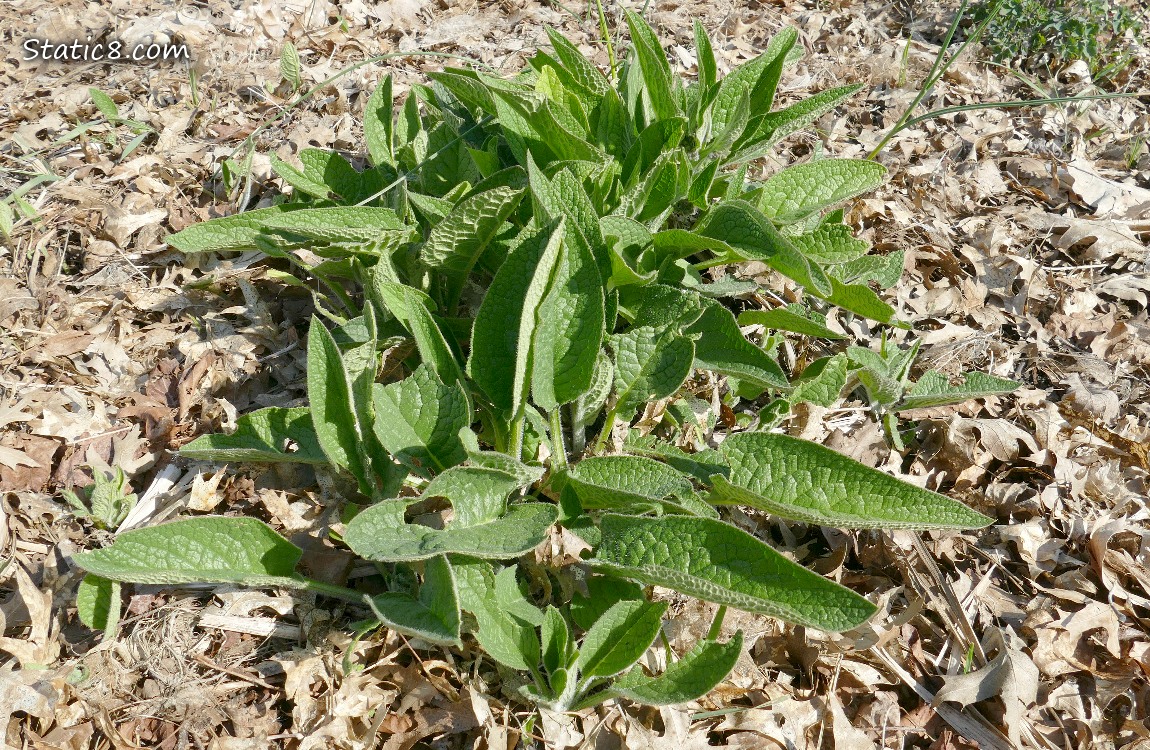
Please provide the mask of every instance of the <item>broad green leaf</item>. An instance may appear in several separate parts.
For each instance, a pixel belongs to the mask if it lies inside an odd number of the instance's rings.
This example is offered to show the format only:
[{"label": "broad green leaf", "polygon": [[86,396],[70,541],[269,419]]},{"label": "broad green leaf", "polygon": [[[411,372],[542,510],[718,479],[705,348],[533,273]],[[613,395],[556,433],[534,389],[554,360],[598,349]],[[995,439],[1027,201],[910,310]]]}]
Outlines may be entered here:
[{"label": "broad green leaf", "polygon": [[748,202],[740,200],[724,200],[708,212],[697,232],[702,235],[725,243],[732,251],[745,260],[758,260],[766,263],[776,270],[807,288],[812,293],[821,296],[832,292],[832,283],[817,264],[810,263],[786,237],[781,234],[764,214]]},{"label": "broad green leaf", "polygon": [[309,174],[307,170],[298,168],[272,154],[270,158],[270,164],[275,174],[293,189],[292,196],[298,199],[302,194],[325,200],[332,198],[332,189],[323,181],[321,176]]},{"label": "broad green leaf", "polygon": [[493,521],[467,526],[450,525],[442,530],[411,524],[394,525],[393,511],[381,504],[373,505],[355,517],[346,528],[345,541],[357,554],[370,560],[386,562],[423,560],[436,555],[451,553],[489,559],[511,559],[530,551],[545,539],[548,530],[558,517],[556,505],[542,503],[523,503],[511,507],[506,514]]},{"label": "broad green leaf", "polygon": [[601,97],[610,89],[610,82],[595,65],[591,62],[569,41],[560,32],[547,25],[546,31],[554,49],[556,57],[579,85],[596,98]]},{"label": "broad green leaf", "polygon": [[554,674],[559,670],[566,667],[572,646],[569,630],[567,623],[560,611],[553,606],[548,606],[544,618],[541,629],[542,661],[550,676]]},{"label": "broad green leaf", "polygon": [[764,183],[759,207],[768,218],[781,223],[795,222],[823,208],[877,188],[884,182],[887,172],[884,166],[876,162],[860,159],[823,159],[789,167],[775,174]]},{"label": "broad green leaf", "polygon": [[606,514],[601,523],[602,539],[590,566],[645,583],[667,587],[700,599],[832,632],[854,628],[867,620],[877,608],[859,595],[795,563],[746,532],[718,520],[684,516],[645,518]]},{"label": "broad green leaf", "polygon": [[193,225],[175,234],[168,236],[166,240],[170,246],[184,253],[198,253],[228,251],[249,251],[258,249],[254,240],[263,233],[269,220],[295,211],[303,207],[297,204],[292,204],[254,210]]},{"label": "broad green leaf", "polygon": [[689,480],[673,467],[647,457],[618,455],[589,457],[579,462],[568,473],[567,480],[576,492],[583,507],[590,509],[643,509],[655,506],[666,506],[670,509],[708,517],[718,517],[715,510],[698,499]]},{"label": "broad green leaf", "polygon": [[820,358],[807,366],[799,377],[792,382],[793,390],[789,396],[791,403],[808,402],[827,407],[832,406],[840,397],[847,381],[848,360],[842,353],[829,357]]},{"label": "broad green leaf", "polygon": [[644,601],[625,600],[614,604],[590,628],[580,643],[577,667],[584,678],[609,677],[619,674],[635,664],[651,646],[661,629],[663,615],[668,607],[666,602],[653,603]]},{"label": "broad green leaf", "polygon": [[449,469],[435,477],[424,489],[422,497],[445,497],[451,503],[455,513],[451,528],[457,528],[495,521],[506,512],[509,495],[532,481],[536,475],[530,475],[525,482],[523,476],[493,468],[473,466],[461,466]]},{"label": "broad green leaf", "polygon": [[391,208],[357,206],[340,206],[323,208],[311,208],[270,216],[263,223],[269,228],[311,239],[327,242],[366,242],[383,239],[389,235],[396,235],[396,242],[405,241],[411,237],[411,232]]},{"label": "broad green leaf", "polygon": [[289,41],[285,40],[280,58],[280,72],[282,77],[291,84],[296,90],[303,84],[300,75],[300,60],[298,51],[294,45]]},{"label": "broad green leaf", "polygon": [[[325,464],[329,462],[318,441],[310,411],[307,407],[288,408],[268,407],[237,418],[236,431],[229,435],[218,434],[201,436],[180,449],[180,455],[191,459],[221,462],[290,462],[313,464]],[[289,452],[288,447],[293,444],[295,449]]]},{"label": "broad green leaf", "polygon": [[465,449],[457,433],[471,424],[471,416],[467,395],[459,383],[445,384],[424,364],[403,380],[386,385],[376,383],[373,387],[373,398],[375,410],[374,431],[382,446],[397,460],[426,475],[429,469],[438,473],[467,459]]},{"label": "broad green leaf", "polygon": [[712,503],[749,505],[786,518],[842,528],[906,528],[911,529],[982,528],[994,520],[945,496],[920,488],[864,465],[823,446],[781,434],[756,432],[731,435],[721,444],[720,451],[729,460],[731,467],[730,482],[718,477],[711,496]]},{"label": "broad green leaf", "polygon": [[[561,405],[573,402],[589,388],[594,377],[596,360],[600,351],[604,333],[604,287],[595,260],[586,244],[575,240],[573,232],[562,236],[549,287],[538,309],[531,350],[531,392],[535,404],[549,412]],[[561,224],[557,234],[567,225]]]},{"label": "broad green leaf", "polygon": [[709,89],[717,83],[716,61],[712,46],[705,29],[697,18],[693,22],[693,27],[698,65],[698,82],[701,88],[705,90]]},{"label": "broad green leaf", "polygon": [[424,265],[443,273],[445,287],[443,298],[448,309],[454,308],[474,265],[520,202],[523,192],[509,187],[500,187],[468,197],[456,205],[448,216],[434,226],[420,252],[420,257]]},{"label": "broad green leaf", "polygon": [[752,104],[751,117],[757,116],[769,110],[773,101],[774,93],[786,54],[795,43],[797,35],[793,29],[785,28],[773,37],[762,54],[732,70],[719,84],[719,90],[712,108],[712,132],[721,132],[732,119],[741,96],[746,95]]},{"label": "broad green leaf", "polygon": [[945,375],[931,369],[923,374],[915,384],[904,396],[896,409],[904,410],[945,405],[959,403],[965,400],[1009,393],[1020,387],[1020,383],[978,372],[966,373],[961,383],[952,385]]},{"label": "broad green leaf", "polygon": [[867,255],[846,263],[833,269],[831,273],[845,282],[852,283],[864,283],[873,282],[883,289],[887,289],[894,286],[900,280],[904,267],[905,252],[897,251],[884,255]]},{"label": "broad green leaf", "polygon": [[742,162],[764,155],[770,148],[788,135],[806,127],[862,88],[862,84],[854,84],[830,89],[811,96],[778,111],[766,113],[752,123],[742,141],[736,145],[736,152],[731,158],[731,162]]},{"label": "broad green leaf", "polygon": [[424,563],[423,580],[417,596],[396,592],[386,592],[369,598],[368,602],[374,614],[387,627],[440,644],[459,644],[461,622],[459,597],[452,567],[444,555],[427,559]]},{"label": "broad green leaf", "polygon": [[901,399],[905,390],[905,384],[899,379],[891,376],[884,371],[865,367],[854,373],[858,380],[864,387],[872,404],[890,407]]},{"label": "broad green leaf", "polygon": [[544,467],[528,465],[502,452],[469,450],[468,455],[468,461],[469,465],[482,468],[493,469],[510,475],[516,479],[519,487],[525,487],[541,479],[545,472]]},{"label": "broad green leaf", "polygon": [[564,218],[542,229],[530,227],[524,230],[508,257],[497,273],[480,306],[474,325],[468,369],[472,379],[496,407],[511,413],[519,413],[526,402],[527,388],[531,383],[532,344],[538,320],[539,307],[549,287],[564,238]]},{"label": "broad green leaf", "polygon": [[369,476],[360,447],[363,437],[359,432],[351,395],[351,384],[340,353],[330,333],[314,315],[309,330],[307,364],[307,387],[312,421],[319,444],[331,463],[350,472],[358,480],[362,493],[371,495]]},{"label": "broad green leaf", "polygon": [[825,322],[812,317],[811,313],[796,305],[790,305],[786,308],[776,308],[769,310],[755,310],[742,312],[737,319],[740,326],[761,325],[771,330],[781,330],[814,337],[834,340],[847,338],[842,334],[837,333],[826,327]]},{"label": "broad green leaf", "polygon": [[393,149],[393,90],[392,75],[386,74],[373,92],[365,107],[363,123],[365,141],[373,166],[396,165]]},{"label": "broad green leaf", "polygon": [[683,331],[688,335],[699,334],[695,344],[695,367],[725,374],[753,384],[761,388],[785,389],[789,387],[785,374],[776,362],[764,351],[743,337],[732,313],[715,300],[703,300],[704,309],[703,316]]},{"label": "broad green leaf", "polygon": [[119,581],[114,581],[88,572],[83,578],[78,587],[76,597],[77,613],[82,623],[91,629],[114,633],[120,616],[121,585]]},{"label": "broad green leaf", "polygon": [[642,704],[655,706],[680,704],[704,696],[720,684],[733,669],[742,651],[743,639],[742,631],[738,631],[727,643],[723,644],[709,640],[700,641],[680,659],[670,664],[662,674],[652,677],[645,676],[640,669],[633,670],[618,680],[609,688],[608,692]]},{"label": "broad green leaf", "polygon": [[590,630],[603,614],[617,603],[626,600],[645,601],[643,589],[640,585],[625,579],[609,575],[591,575],[586,580],[588,596],[576,592],[571,601],[570,613],[575,624],[584,631]]},{"label": "broad green leaf", "polygon": [[631,37],[641,70],[644,83],[643,94],[648,101],[657,120],[663,120],[678,116],[679,112],[672,87],[672,73],[665,53],[657,37],[641,16],[628,9],[624,9]]},{"label": "broad green leaf", "polygon": [[622,305],[633,315],[632,324],[636,327],[650,326],[656,328],[688,326],[697,321],[704,311],[704,303],[696,293],[677,287],[657,283],[621,292]]},{"label": "broad green leaf", "polygon": [[117,106],[111,96],[96,88],[89,88],[89,94],[93,102],[102,115],[107,119],[113,123],[121,119]]},{"label": "broad green leaf", "polygon": [[721,455],[716,450],[710,448],[693,453],[689,453],[652,435],[640,436],[630,433],[624,444],[624,449],[640,455],[656,458],[674,468],[682,474],[693,478],[701,483],[709,483],[711,476],[716,474],[729,475],[729,469]]},{"label": "broad green leaf", "polygon": [[695,344],[691,339],[681,335],[671,328],[660,330],[650,327],[637,327],[611,338],[611,345],[615,355],[615,388],[617,396],[616,413],[627,418],[647,402],[665,398],[676,392],[689,375],[694,361]]},{"label": "broad green leaf", "polygon": [[233,583],[254,586],[278,586],[302,588],[301,582],[294,572],[302,551],[255,518],[203,516],[124,532],[118,535],[112,545],[101,549],[75,555],[73,559],[78,566],[92,574],[115,581],[166,585],[190,583]]},{"label": "broad green leaf", "polygon": [[790,240],[804,256],[817,263],[829,265],[845,263],[864,256],[870,248],[868,243],[853,236],[851,228],[841,223],[833,222],[824,222],[810,233],[789,236]]},{"label": "broad green leaf", "polygon": [[833,277],[830,277],[832,292],[823,298],[841,308],[878,322],[899,325],[895,320],[895,310],[865,284],[843,284]]},{"label": "broad green leaf", "polygon": [[519,593],[514,583],[514,568],[504,569],[497,577],[488,561],[455,557],[452,561],[459,587],[461,607],[474,615],[478,626],[475,636],[487,654],[500,663],[523,672],[536,670],[541,659],[541,648],[534,624],[517,616],[517,612],[526,608],[534,609],[541,623],[543,615],[519,594],[518,606],[511,606],[491,594],[495,591],[507,591],[509,587],[499,587],[498,580],[510,573],[513,593]]},{"label": "broad green leaf", "polygon": [[381,263],[376,266],[373,276],[372,291],[380,304],[385,307],[411,332],[422,360],[445,384],[466,384],[460,364],[428,307],[430,300],[425,294],[413,288],[389,280],[385,270],[385,264]]}]

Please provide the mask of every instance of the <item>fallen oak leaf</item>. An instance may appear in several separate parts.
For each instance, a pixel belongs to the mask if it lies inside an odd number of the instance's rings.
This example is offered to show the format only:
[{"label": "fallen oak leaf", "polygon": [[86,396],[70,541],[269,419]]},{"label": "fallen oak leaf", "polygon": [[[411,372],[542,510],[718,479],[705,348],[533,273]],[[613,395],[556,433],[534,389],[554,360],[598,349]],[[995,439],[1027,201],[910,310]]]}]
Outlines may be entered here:
[{"label": "fallen oak leaf", "polygon": [[1025,710],[1036,701],[1040,677],[1039,670],[1028,655],[1008,645],[1000,630],[992,630],[990,634],[991,646],[998,645],[998,655],[982,668],[969,673],[947,676],[932,702],[935,707],[944,702],[956,702],[965,707],[973,703],[996,697],[1000,698],[1005,706],[1004,719],[1008,736],[1015,747],[1021,747],[1021,733]]}]

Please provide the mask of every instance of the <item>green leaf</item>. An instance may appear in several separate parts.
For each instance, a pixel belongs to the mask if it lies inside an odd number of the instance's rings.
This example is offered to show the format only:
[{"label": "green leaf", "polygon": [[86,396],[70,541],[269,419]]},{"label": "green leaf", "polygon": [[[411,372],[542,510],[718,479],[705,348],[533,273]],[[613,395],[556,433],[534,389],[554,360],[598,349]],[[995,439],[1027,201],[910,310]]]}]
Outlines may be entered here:
[{"label": "green leaf", "polygon": [[843,284],[833,277],[830,277],[832,292],[823,298],[839,307],[875,321],[882,323],[895,323],[895,310],[865,284]]},{"label": "green leaf", "polygon": [[456,513],[450,528],[471,526],[496,520],[506,512],[508,496],[538,478],[538,473],[515,473],[487,467],[468,466],[451,468],[435,477],[423,491],[422,498],[443,497],[450,501]]},{"label": "green leaf", "polygon": [[[235,431],[229,435],[218,434],[201,436],[180,449],[180,455],[190,459],[221,462],[291,462],[311,464],[326,464],[329,460],[319,444],[309,408],[305,407],[290,408],[268,407],[237,418]],[[288,447],[294,443],[295,449],[289,452]]]},{"label": "green leaf", "polygon": [[795,29],[785,28],[773,37],[762,54],[732,70],[719,84],[719,90],[712,108],[712,132],[721,132],[733,118],[741,97],[746,95],[752,106],[750,116],[755,117],[768,111],[772,105],[775,91],[786,55],[797,40]]},{"label": "green leaf", "polygon": [[602,540],[595,557],[587,562],[595,568],[645,583],[668,587],[687,595],[753,613],[764,614],[825,631],[836,632],[856,627],[867,620],[877,608],[859,595],[800,566],[746,532],[717,520],[684,516],[667,516],[653,519],[606,514],[601,521]]},{"label": "green leaf", "polygon": [[282,77],[292,85],[294,89],[297,89],[303,84],[300,76],[300,61],[299,54],[295,46],[289,41],[285,40],[281,53],[280,62],[280,72]]},{"label": "green leaf", "polygon": [[437,473],[466,460],[466,451],[459,437],[459,431],[470,426],[471,418],[467,395],[458,383],[447,385],[437,378],[427,365],[420,365],[408,378],[387,385],[375,384],[372,389],[375,410],[374,431],[382,446],[397,460],[426,475],[429,469]]},{"label": "green leaf", "polygon": [[652,603],[644,601],[625,600],[614,604],[595,622],[585,635],[579,649],[577,667],[584,678],[610,677],[625,671],[641,658],[657,637],[662,627],[662,618],[667,608],[667,602]]},{"label": "green leaf", "polygon": [[708,212],[696,232],[725,244],[743,260],[760,260],[819,296],[831,293],[832,283],[818,266],[809,262],[788,239],[779,232],[763,213],[750,203],[740,200],[724,200]]},{"label": "green leaf", "polygon": [[698,83],[703,90],[710,89],[717,82],[716,61],[712,46],[705,29],[697,18],[693,22],[693,27],[696,50],[696,55],[698,62]]},{"label": "green leaf", "polygon": [[547,25],[545,29],[554,49],[556,57],[578,85],[596,99],[605,95],[610,88],[610,82],[595,65],[591,62],[568,40],[560,32]]},{"label": "green leaf", "polygon": [[848,360],[842,353],[829,357],[820,358],[808,365],[793,383],[794,388],[789,396],[791,403],[808,402],[827,407],[831,406],[838,400],[847,381]]},{"label": "green leaf", "polygon": [[[474,614],[478,627],[475,636],[487,654],[500,663],[515,670],[536,672],[541,659],[541,648],[533,621],[520,618],[518,614],[524,610],[533,610],[540,624],[544,616],[521,595],[515,582],[515,567],[505,568],[497,577],[488,561],[453,557],[462,608]],[[492,596],[492,591],[512,593],[514,603]],[[510,585],[499,586],[510,577]]]},{"label": "green leaf", "polygon": [[469,197],[457,204],[448,216],[434,226],[420,252],[420,258],[425,265],[442,273],[446,288],[443,298],[448,309],[454,308],[475,264],[518,204],[523,195],[523,191],[507,187],[499,187]]},{"label": "green leaf", "polygon": [[172,247],[184,253],[198,253],[228,251],[249,251],[258,249],[254,240],[264,232],[269,220],[292,212],[301,208],[300,204],[292,204],[254,210],[193,225],[175,234],[168,236],[166,241]]},{"label": "green leaf", "polygon": [[718,477],[710,499],[712,503],[749,505],[786,518],[842,528],[973,529],[984,527],[994,520],[947,497],[909,484],[817,444],[780,434],[756,432],[731,435],[721,444],[720,451],[729,460],[731,467],[730,482]]},{"label": "green leaf", "polygon": [[698,499],[689,480],[674,468],[646,456],[592,456],[579,462],[568,473],[567,480],[576,492],[583,507],[589,509],[635,509],[639,511],[652,507],[664,506],[673,511],[686,511],[695,515],[718,517],[715,510]]},{"label": "green leaf", "polygon": [[89,94],[93,102],[97,108],[110,122],[115,123],[121,119],[117,106],[112,98],[104,92],[95,88],[89,88]]},{"label": "green leaf", "polygon": [[884,255],[867,255],[856,259],[833,269],[832,273],[842,280],[851,283],[862,283],[875,282],[880,288],[887,289],[896,285],[903,273],[905,253],[901,250]]},{"label": "green leaf", "polygon": [[783,389],[790,388],[785,374],[776,362],[764,351],[743,337],[732,313],[715,300],[703,300],[704,310],[702,317],[683,331],[688,335],[699,334],[695,346],[695,367],[725,374],[753,384],[757,387]]},{"label": "green leaf", "polygon": [[265,227],[309,239],[327,242],[363,242],[382,241],[392,236],[395,244],[411,238],[411,230],[403,223],[392,209],[379,207],[355,206],[336,206],[338,207],[311,208],[269,216],[264,221]]},{"label": "green leaf", "polygon": [[379,503],[363,511],[348,524],[344,540],[357,554],[370,560],[386,562],[420,560],[446,553],[461,554],[488,559],[511,559],[530,551],[545,539],[548,530],[558,517],[557,506],[543,503],[525,503],[512,506],[506,514],[492,521],[465,526],[450,523],[446,529],[440,530],[413,524],[395,525],[394,509],[388,508],[386,503]]},{"label": "green leaf", "polygon": [[740,326],[761,325],[771,330],[781,330],[814,337],[835,340],[847,338],[842,334],[837,333],[826,327],[825,322],[814,318],[810,312],[797,305],[788,305],[788,307],[768,310],[755,310],[742,312],[737,319]]},{"label": "green leaf", "polygon": [[884,182],[887,172],[884,166],[876,162],[860,159],[823,159],[789,167],[775,174],[764,183],[759,207],[768,218],[781,223],[792,223],[826,207],[877,188]]},{"label": "green leaf", "polygon": [[748,129],[748,133],[736,147],[737,152],[731,157],[731,162],[744,162],[765,154],[771,147],[790,134],[807,127],[824,114],[861,89],[861,83],[829,89],[809,97],[780,110],[764,114]]},{"label": "green leaf", "polygon": [[76,602],[78,616],[82,623],[89,628],[114,633],[120,617],[121,585],[119,581],[115,581],[89,573],[83,577],[78,587]]},{"label": "green leaf", "polygon": [[669,63],[660,42],[650,27],[639,15],[628,9],[624,9],[631,37],[641,70],[644,83],[643,95],[649,102],[656,119],[663,120],[676,117],[680,114],[672,89],[672,75]]},{"label": "green leaf", "polygon": [[570,612],[572,619],[578,627],[585,631],[590,630],[606,611],[619,602],[626,600],[645,601],[643,588],[634,582],[610,575],[591,575],[586,579],[587,597],[578,592],[572,597]]},{"label": "green leaf", "polygon": [[1022,385],[1018,382],[993,376],[983,373],[974,372],[964,374],[962,383],[952,385],[945,375],[931,369],[922,375],[897,406],[898,411],[904,410],[938,406],[959,403],[968,399],[999,395],[1012,392]]},{"label": "green leaf", "polygon": [[460,364],[428,307],[430,300],[425,294],[411,287],[389,280],[383,262],[376,266],[373,278],[372,291],[376,300],[390,311],[413,336],[422,361],[428,365],[438,378],[446,384],[466,384]]},{"label": "green leaf", "polygon": [[695,344],[691,339],[681,335],[671,328],[660,330],[650,327],[638,327],[612,337],[611,345],[615,355],[615,385],[617,397],[616,412],[629,417],[637,409],[648,402],[668,397],[677,391],[689,375],[694,361]]},{"label": "green leaf", "polygon": [[589,388],[594,377],[596,360],[600,351],[604,333],[604,289],[595,260],[586,244],[570,237],[562,242],[554,268],[550,287],[539,306],[532,344],[531,389],[533,400],[540,408],[550,411],[561,405],[573,402]]},{"label": "green leaf", "polygon": [[498,271],[481,304],[474,325],[468,371],[474,381],[496,407],[514,414],[520,413],[526,403],[527,388],[531,383],[532,342],[538,322],[538,309],[548,290],[564,237],[564,218],[542,229],[527,227],[517,240],[507,259]]},{"label": "green leaf", "polygon": [[541,631],[542,661],[549,674],[553,675],[559,670],[566,667],[572,646],[568,625],[561,612],[553,606],[548,606],[544,616]]},{"label": "green leaf", "polygon": [[385,165],[395,166],[395,159],[393,149],[393,84],[391,74],[386,74],[370,96],[365,107],[363,123],[365,141],[372,164],[377,167]]},{"label": "green leaf", "polygon": [[255,518],[203,516],[120,533],[111,546],[73,556],[75,563],[88,572],[113,581],[168,585],[190,583],[233,583],[254,586],[282,586],[300,589],[301,583],[293,572],[303,552]]},{"label": "green leaf", "polygon": [[358,480],[362,493],[371,495],[368,472],[360,447],[363,438],[360,434],[351,398],[351,382],[338,349],[331,334],[317,318],[313,316],[308,334],[307,385],[312,421],[319,444],[331,463],[350,472]]},{"label": "green leaf", "polygon": [[741,629],[725,645],[711,640],[700,641],[680,659],[670,664],[662,674],[652,677],[645,676],[640,669],[633,670],[613,684],[608,692],[642,704],[655,706],[681,704],[702,697],[719,685],[733,669],[742,651],[743,635]]},{"label": "green leaf", "polygon": [[453,570],[445,555],[427,559],[423,565],[423,580],[417,596],[396,592],[381,593],[367,600],[373,612],[385,626],[439,644],[459,644],[461,621],[459,596]]},{"label": "green leaf", "polygon": [[788,237],[804,256],[817,263],[831,265],[849,262],[865,255],[869,249],[869,243],[853,236],[851,228],[842,223],[832,222],[824,222],[812,232]]}]

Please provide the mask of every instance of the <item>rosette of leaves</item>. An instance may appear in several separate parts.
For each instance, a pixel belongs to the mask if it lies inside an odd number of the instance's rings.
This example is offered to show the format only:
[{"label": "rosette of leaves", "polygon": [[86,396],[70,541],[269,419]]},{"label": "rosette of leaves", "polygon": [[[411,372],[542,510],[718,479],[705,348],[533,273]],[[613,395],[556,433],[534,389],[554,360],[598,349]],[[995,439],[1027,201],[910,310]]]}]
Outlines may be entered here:
[{"label": "rosette of leaves", "polygon": [[[353,477],[357,490],[337,540],[388,574],[389,590],[376,595],[309,579],[296,570],[302,551],[257,519],[200,517],[124,533],[111,546],[79,555],[93,611],[110,611],[120,582],[220,582],[307,590],[358,602],[382,625],[438,644],[459,644],[468,633],[494,660],[525,674],[524,697],[562,710],[620,696],[651,703],[682,702],[706,693],[730,671],[742,636],[718,643],[719,630],[657,676],[635,666],[659,636],[664,606],[648,601],[643,585],[657,585],[718,604],[833,632],[859,627],[876,609],[866,598],[803,567],[721,518],[725,504],[756,508],[782,519],[847,528],[974,529],[992,520],[942,495],[916,487],[815,444],[763,430],[727,435],[716,448],[690,453],[655,437],[609,452],[611,430],[655,401],[676,402],[693,372],[723,375],[750,399],[766,393],[770,412],[797,400],[832,400],[848,387],[896,382],[875,405],[939,403],[1011,389],[1009,381],[908,380],[909,363],[888,353],[835,355],[790,378],[767,349],[746,338],[740,325],[831,339],[825,315],[836,310],[893,324],[893,311],[868,284],[894,284],[902,262],[869,255],[832,207],[881,183],[885,170],[872,162],[826,159],[786,168],[759,184],[747,181],[745,164],[858,89],[844,86],[781,109],[772,106],[781,71],[797,57],[794,31],[781,32],[761,55],[719,80],[707,35],[696,29],[700,76],[688,85],[673,75],[654,33],[636,14],[627,14],[633,45],[616,80],[606,77],[557,32],[521,75],[507,81],[467,70],[445,70],[411,93],[395,115],[387,78],[366,106],[365,131],[372,167],[358,172],[341,155],[304,152],[302,169],[276,164],[294,194],[288,203],[190,227],[169,240],[185,252],[259,249],[315,280],[319,312],[308,334],[308,407],[262,409],[240,418],[235,433],[200,437],[180,453],[204,461],[309,462]],[[585,581],[587,595],[528,598],[516,560],[546,540],[558,523],[586,541],[590,557],[551,574]],[[745,284],[703,281],[701,269],[760,260],[804,290],[808,303],[735,316],[723,299],[748,292]],[[382,352],[399,344],[409,352],[400,378],[378,383]]]}]

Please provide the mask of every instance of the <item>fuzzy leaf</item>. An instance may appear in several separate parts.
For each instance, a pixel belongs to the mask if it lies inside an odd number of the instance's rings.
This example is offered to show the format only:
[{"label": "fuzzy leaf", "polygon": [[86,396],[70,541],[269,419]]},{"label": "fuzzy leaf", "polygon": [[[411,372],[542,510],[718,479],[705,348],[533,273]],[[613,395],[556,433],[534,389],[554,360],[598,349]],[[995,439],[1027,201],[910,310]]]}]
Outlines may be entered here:
[{"label": "fuzzy leaf", "polygon": [[882,185],[887,173],[886,168],[877,162],[859,159],[823,159],[786,168],[764,182],[759,207],[768,218],[783,223],[790,223],[801,219],[818,210],[874,189]]},{"label": "fuzzy leaf", "polygon": [[385,626],[439,644],[455,644],[459,643],[461,622],[459,596],[452,567],[444,555],[427,559],[423,566],[423,580],[417,596],[396,592],[388,592],[376,595],[368,600],[373,612]]},{"label": "fuzzy leaf", "polygon": [[[220,462],[291,462],[313,464],[327,464],[328,460],[319,443],[312,421],[310,410],[306,407],[289,408],[267,407],[237,418],[236,431],[229,435],[218,434],[201,436],[180,449],[180,455],[191,459]],[[291,453],[287,449],[289,441],[297,446]]]},{"label": "fuzzy leaf", "polygon": [[121,585],[119,581],[115,581],[89,573],[83,577],[78,587],[76,597],[77,614],[84,625],[96,630],[114,631],[120,615]]},{"label": "fuzzy leaf", "polygon": [[309,330],[307,364],[307,384],[312,420],[320,446],[333,465],[349,471],[359,482],[361,491],[370,496],[368,472],[359,448],[362,441],[351,399],[351,383],[339,351],[329,331],[313,316]]},{"label": "fuzzy leaf", "polygon": [[460,365],[428,307],[429,299],[421,292],[411,287],[388,280],[387,274],[383,272],[384,264],[377,264],[373,279],[372,292],[381,305],[385,307],[411,332],[422,360],[445,384],[466,384]]},{"label": "fuzzy leaf", "polygon": [[814,337],[834,340],[847,338],[842,334],[837,333],[826,327],[825,323],[812,318],[801,308],[793,305],[786,308],[777,308],[769,310],[755,310],[742,312],[737,319],[740,326],[761,325],[771,330],[781,330]]},{"label": "fuzzy leaf", "polygon": [[718,520],[684,516],[645,518],[606,514],[601,521],[602,540],[589,564],[606,572],[647,583],[666,587],[703,600],[727,605],[752,613],[763,614],[826,631],[837,632],[859,626],[875,612],[875,606],[859,595],[791,561],[750,534]]},{"label": "fuzzy leaf", "polygon": [[717,517],[715,510],[698,499],[688,479],[671,466],[646,457],[618,455],[589,457],[576,464],[567,475],[568,484],[575,490],[583,507],[590,509],[606,509],[645,508],[664,505],[673,511],[686,511],[695,515]]},{"label": "fuzzy leaf", "polygon": [[694,359],[695,346],[692,341],[669,328],[661,331],[651,327],[638,327],[613,337],[612,345],[615,355],[615,386],[618,400],[616,410],[621,416],[629,417],[636,409],[650,401],[665,398],[673,394],[689,376]]},{"label": "fuzzy leaf", "polygon": [[717,504],[749,505],[785,518],[841,528],[974,529],[986,526],[994,520],[947,497],[915,486],[866,466],[821,445],[780,434],[757,432],[731,435],[721,444],[720,451],[731,462],[730,482],[716,476],[710,501]]},{"label": "fuzzy leaf", "polygon": [[302,585],[293,573],[302,551],[255,518],[204,516],[120,533],[111,546],[73,556],[76,564],[88,572],[110,580],[150,584],[233,583],[254,586],[283,586],[297,589]]},{"label": "fuzzy leaf", "polygon": [[[542,656],[540,642],[532,621],[518,616],[523,610],[533,610],[538,622],[542,622],[543,614],[521,595],[515,583],[515,567],[507,568],[496,575],[488,561],[457,557],[452,560],[457,577],[462,608],[474,614],[478,627],[476,638],[487,653],[499,663],[522,672],[537,669]],[[511,593],[515,599],[511,602],[491,595],[499,591]],[[510,578],[510,585],[499,586]]]},{"label": "fuzzy leaf", "polygon": [[652,603],[644,601],[623,600],[610,607],[588,630],[579,648],[577,666],[583,677],[608,677],[616,675],[631,667],[650,647],[661,630],[663,615],[668,607],[666,602]]},{"label": "fuzzy leaf", "polygon": [[166,240],[170,246],[184,253],[198,253],[228,251],[248,251],[258,249],[254,240],[264,232],[269,220],[299,210],[303,206],[292,204],[254,210],[193,225],[175,234],[168,236]]},{"label": "fuzzy leaf", "polygon": [[390,74],[384,76],[370,97],[365,107],[363,123],[365,142],[373,165],[377,167],[385,165],[395,166],[393,147],[393,91],[392,78]]},{"label": "fuzzy leaf", "polygon": [[430,470],[439,472],[466,460],[466,451],[459,437],[459,431],[470,426],[471,418],[467,395],[459,384],[446,385],[425,365],[420,365],[408,378],[387,385],[377,384],[373,385],[373,398],[375,410],[374,431],[382,446],[397,460],[425,475]]},{"label": "fuzzy leaf", "polygon": [[654,677],[645,676],[640,669],[633,670],[612,685],[608,692],[642,704],[657,706],[681,704],[706,695],[725,679],[734,667],[742,651],[743,635],[741,629],[725,645],[709,640],[700,641],[680,659],[670,664],[664,672]]},{"label": "fuzzy leaf", "polygon": [[725,374],[752,383],[757,387],[783,389],[788,388],[789,384],[784,373],[777,363],[764,351],[743,337],[732,313],[715,300],[704,300],[704,314],[694,323],[683,331],[686,335],[699,334],[695,347],[695,367]]},{"label": "fuzzy leaf", "polygon": [[1017,389],[1021,384],[1014,381],[976,372],[964,374],[963,383],[951,385],[949,379],[941,373],[932,370],[924,373],[897,406],[898,411],[960,403],[965,400],[1009,393]]}]

